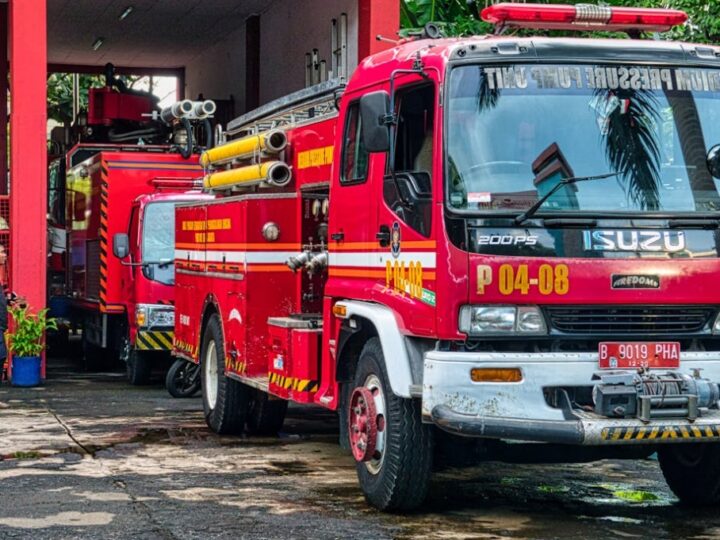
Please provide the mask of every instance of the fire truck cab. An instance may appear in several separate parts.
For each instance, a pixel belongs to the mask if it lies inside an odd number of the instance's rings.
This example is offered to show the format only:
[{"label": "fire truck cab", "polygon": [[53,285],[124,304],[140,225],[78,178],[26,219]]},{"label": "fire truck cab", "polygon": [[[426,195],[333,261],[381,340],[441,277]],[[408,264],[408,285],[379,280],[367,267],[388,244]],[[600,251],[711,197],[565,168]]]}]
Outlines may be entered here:
[{"label": "fire truck cab", "polygon": [[[516,37],[496,35],[467,38],[411,40],[364,60],[345,87],[308,89],[241,117],[227,126],[231,141],[204,153],[205,188],[221,196],[212,202],[178,206],[176,221],[177,312],[175,353],[201,364],[207,424],[219,433],[277,431],[289,400],[339,410],[342,443],[352,449],[362,489],[370,504],[382,509],[408,509],[422,503],[429,485],[436,428],[465,437],[594,447],[598,454],[643,444],[648,454],[656,450],[667,482],[681,500],[704,504],[720,502],[720,388],[720,292],[708,285],[718,278],[720,183],[720,48],[651,40]],[[496,26],[660,32],[686,21],[686,14],[672,10],[499,3],[482,12]],[[291,180],[283,168],[277,179],[269,171],[279,163],[290,165]],[[282,132],[288,145],[271,143]]]}]

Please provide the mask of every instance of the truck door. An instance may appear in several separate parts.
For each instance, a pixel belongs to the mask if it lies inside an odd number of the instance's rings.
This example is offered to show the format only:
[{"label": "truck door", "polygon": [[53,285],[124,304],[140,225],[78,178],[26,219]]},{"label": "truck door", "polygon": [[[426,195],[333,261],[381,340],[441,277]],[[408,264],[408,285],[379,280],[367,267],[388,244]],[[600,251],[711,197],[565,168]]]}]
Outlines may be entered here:
[{"label": "truck door", "polygon": [[[360,97],[350,96],[346,106],[344,102],[340,113],[341,147],[336,153],[335,162],[339,164],[339,173],[333,174],[334,186],[331,193],[329,228],[330,278],[325,290],[326,296],[365,299],[370,299],[372,289],[384,274],[384,269],[372,266],[371,256],[377,244],[375,237],[376,225],[376,201],[372,199],[373,185],[370,179],[382,175],[384,156],[368,154],[362,142],[359,105]],[[382,158],[379,165],[378,170],[378,157]]]},{"label": "truck door", "polygon": [[433,223],[433,188],[434,182],[436,149],[439,145],[436,116],[436,86],[433,81],[405,85],[397,90],[395,97],[397,124],[394,134],[394,155],[383,174],[375,177],[372,188],[376,203],[375,259],[384,269],[381,286],[376,288],[376,300],[392,307],[403,319],[404,325],[411,333],[422,334],[433,332],[435,327],[435,302],[436,244],[434,234],[440,228],[438,223]]}]

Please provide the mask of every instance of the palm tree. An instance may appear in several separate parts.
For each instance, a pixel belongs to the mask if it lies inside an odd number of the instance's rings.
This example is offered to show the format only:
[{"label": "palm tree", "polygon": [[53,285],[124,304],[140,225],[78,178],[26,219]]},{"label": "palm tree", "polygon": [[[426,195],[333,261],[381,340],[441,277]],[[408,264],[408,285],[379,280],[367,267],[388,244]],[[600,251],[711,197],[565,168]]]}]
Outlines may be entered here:
[{"label": "palm tree", "polygon": [[689,91],[674,91],[665,93],[666,98],[672,109],[673,120],[677,130],[684,162],[688,172],[688,177],[694,200],[696,210],[703,211],[716,211],[720,209],[720,199],[715,182],[707,167],[707,148],[697,107],[693,94]]},{"label": "palm tree", "polygon": [[652,93],[640,90],[617,91],[609,90],[595,90],[596,99],[603,100],[619,99],[618,104],[610,113],[606,120],[606,133],[603,138],[607,158],[613,170],[620,173],[619,178],[630,200],[642,209],[651,211],[660,210],[659,184],[660,150],[656,139],[657,127],[661,121],[658,111],[658,101]]}]

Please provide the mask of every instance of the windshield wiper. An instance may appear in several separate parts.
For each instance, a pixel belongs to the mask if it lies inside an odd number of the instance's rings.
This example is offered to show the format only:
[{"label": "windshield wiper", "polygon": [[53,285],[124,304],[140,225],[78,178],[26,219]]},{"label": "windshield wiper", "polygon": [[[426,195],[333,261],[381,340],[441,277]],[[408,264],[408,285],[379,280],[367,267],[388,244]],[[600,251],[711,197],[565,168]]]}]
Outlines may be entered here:
[{"label": "windshield wiper", "polygon": [[606,174],[590,176],[574,177],[565,178],[558,182],[554,187],[527,210],[517,216],[514,221],[518,225],[535,215],[539,208],[554,194],[562,187],[584,181],[590,181],[604,179],[617,176],[621,174],[620,172],[611,172]]},{"label": "windshield wiper", "polygon": [[695,228],[712,230],[720,227],[720,221],[716,219],[688,218],[677,218],[668,220],[668,228]]}]

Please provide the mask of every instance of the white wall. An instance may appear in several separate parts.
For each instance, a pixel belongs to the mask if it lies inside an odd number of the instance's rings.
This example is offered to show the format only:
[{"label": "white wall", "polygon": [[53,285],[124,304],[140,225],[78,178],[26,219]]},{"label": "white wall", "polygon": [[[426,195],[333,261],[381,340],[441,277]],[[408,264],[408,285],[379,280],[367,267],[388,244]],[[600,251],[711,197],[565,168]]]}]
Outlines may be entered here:
[{"label": "white wall", "polygon": [[305,81],[305,54],[315,48],[319,49],[319,58],[326,61],[329,70],[332,64],[331,49],[331,21],[343,12],[348,14],[348,51],[349,73],[357,66],[358,16],[358,0],[283,0],[274,3],[267,12],[261,16],[261,63],[260,102],[263,103],[304,87]]},{"label": "white wall", "polygon": [[195,99],[200,92],[207,99],[229,99],[231,93],[235,100],[235,111],[244,110],[245,76],[245,20],[240,20],[237,25],[238,29],[206,50],[199,56],[191,60],[185,67],[185,93],[187,98]]},{"label": "white wall", "polygon": [[[305,54],[315,48],[319,49],[319,58],[327,61],[328,71],[332,66],[331,48],[331,20],[346,12],[348,16],[348,69],[350,74],[357,65],[358,17],[358,0],[275,0],[260,15],[260,105],[286,94],[303,88],[305,84]],[[207,98],[228,99],[231,93],[234,97],[236,115],[245,112],[245,20],[239,20],[236,31],[228,35],[188,62],[186,66],[186,97],[193,99],[201,92]]]}]

